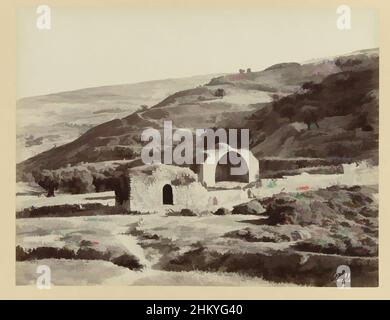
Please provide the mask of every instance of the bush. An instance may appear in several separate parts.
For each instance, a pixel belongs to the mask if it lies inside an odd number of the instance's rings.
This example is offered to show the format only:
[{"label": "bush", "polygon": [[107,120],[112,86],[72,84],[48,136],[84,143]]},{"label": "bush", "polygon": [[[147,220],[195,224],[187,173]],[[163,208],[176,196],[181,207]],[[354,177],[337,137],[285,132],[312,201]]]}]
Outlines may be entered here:
[{"label": "bush", "polygon": [[60,178],[55,172],[48,170],[44,169],[46,170],[39,171],[35,171],[32,173],[36,183],[40,186],[47,191],[47,197],[54,197],[55,193],[54,195],[55,190],[57,190],[59,186]]},{"label": "bush", "polygon": [[102,215],[106,215],[127,214],[128,212],[123,208],[119,206],[106,206],[102,204],[98,203],[86,203],[81,205],[77,204],[69,205],[68,204],[52,206],[45,206],[37,208],[31,207],[23,210],[16,213],[16,218],[28,218],[51,217],[60,217],[83,216]]},{"label": "bush", "polygon": [[218,97],[222,97],[221,98],[225,96],[226,94],[225,90],[221,88],[217,89],[214,93],[214,96]]},{"label": "bush", "polygon": [[316,125],[318,129],[319,127],[318,122],[320,118],[319,114],[319,110],[317,107],[309,105],[306,105],[302,107],[302,108],[299,115],[299,119],[303,121],[308,127],[309,131],[310,129],[312,124]]},{"label": "bush", "polygon": [[111,262],[119,266],[125,267],[131,270],[138,270],[142,269],[142,266],[139,261],[135,256],[127,254],[124,254],[111,260]]},{"label": "bush", "polygon": [[54,190],[59,189],[67,193],[77,194],[90,193],[95,191],[99,192],[111,190],[115,191],[116,201],[120,204],[129,199],[129,178],[127,172],[129,166],[131,166],[131,162],[120,166],[118,163],[113,163],[109,166],[105,166],[102,168],[97,165],[91,164],[85,164],[83,163],[76,166],[51,170],[34,171],[33,173],[35,181],[48,192],[48,196],[54,196]]},{"label": "bush", "polygon": [[76,253],[74,250],[63,247],[64,248],[46,247],[41,247],[25,250],[19,244],[16,248],[16,261],[36,260],[47,259],[68,259],[95,260],[99,260],[110,261],[116,265],[128,268],[132,270],[140,270],[142,266],[139,261],[138,258],[133,255],[126,253],[114,258],[111,258],[111,252],[107,251],[103,252],[90,248],[83,247],[79,248]]},{"label": "bush", "polygon": [[228,209],[224,208],[220,208],[218,209],[212,214],[217,215],[230,215],[231,213]]},{"label": "bush", "polygon": [[232,214],[236,214],[255,215],[260,214],[264,212],[265,210],[258,200],[252,200],[252,201],[234,206],[233,209]]},{"label": "bush", "polygon": [[172,210],[169,210],[166,215],[169,216],[198,216],[198,214],[190,209],[184,208],[183,210],[182,208],[180,212]]}]

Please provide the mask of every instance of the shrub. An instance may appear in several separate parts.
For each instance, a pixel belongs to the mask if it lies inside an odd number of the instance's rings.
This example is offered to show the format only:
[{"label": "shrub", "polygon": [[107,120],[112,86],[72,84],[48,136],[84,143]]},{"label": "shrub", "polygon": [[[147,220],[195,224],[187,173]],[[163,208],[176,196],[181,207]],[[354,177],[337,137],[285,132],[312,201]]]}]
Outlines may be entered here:
[{"label": "shrub", "polygon": [[226,94],[225,90],[221,88],[217,89],[214,93],[214,96],[223,98]]},{"label": "shrub", "polygon": [[55,196],[54,192],[58,189],[59,185],[60,178],[55,172],[48,170],[44,169],[46,170],[38,171],[34,171],[33,174],[36,183],[40,186],[47,191],[47,197],[53,197]]},{"label": "shrub", "polygon": [[179,211],[169,210],[166,215],[169,216],[198,216],[198,214],[190,209],[184,208],[185,209],[181,209],[181,211]]},{"label": "shrub", "polygon": [[127,254],[124,254],[111,260],[111,262],[119,266],[125,267],[132,270],[139,270],[143,267],[142,266],[139,261],[135,256]]},{"label": "shrub", "polygon": [[218,209],[212,214],[217,215],[228,215],[232,213],[228,210],[229,209],[224,208],[220,208]]}]

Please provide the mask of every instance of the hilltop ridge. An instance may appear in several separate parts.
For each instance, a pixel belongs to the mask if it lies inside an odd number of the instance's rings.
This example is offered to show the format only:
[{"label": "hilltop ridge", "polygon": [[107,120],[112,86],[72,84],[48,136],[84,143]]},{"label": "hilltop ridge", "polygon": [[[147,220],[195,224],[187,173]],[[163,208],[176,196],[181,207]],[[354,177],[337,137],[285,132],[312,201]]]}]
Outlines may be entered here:
[{"label": "hilltop ridge", "polygon": [[[304,64],[292,63],[277,64],[261,71],[254,71],[223,75],[213,78],[205,84],[179,91],[168,96],[149,108],[141,109],[125,117],[105,122],[90,129],[74,141],[41,153],[24,161],[17,166],[18,178],[34,170],[53,169],[82,162],[95,162],[111,160],[138,159],[143,144],[140,140],[141,132],[146,128],[151,127],[161,130],[164,120],[172,120],[174,127],[191,129],[200,128],[249,128],[251,133],[250,140],[251,147],[258,158],[270,156],[287,157],[296,157],[345,158],[346,161],[367,158],[376,160],[378,147],[378,50],[373,49]],[[222,89],[225,93],[224,97],[215,96],[216,89]]]}]

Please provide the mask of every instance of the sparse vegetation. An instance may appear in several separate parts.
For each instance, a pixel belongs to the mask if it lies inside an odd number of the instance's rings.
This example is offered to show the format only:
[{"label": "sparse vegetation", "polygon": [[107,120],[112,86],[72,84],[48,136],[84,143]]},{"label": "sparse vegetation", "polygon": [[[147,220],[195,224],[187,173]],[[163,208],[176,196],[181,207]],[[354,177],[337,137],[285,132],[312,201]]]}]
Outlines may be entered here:
[{"label": "sparse vegetation", "polygon": [[[378,205],[374,195],[378,192],[375,186],[334,186],[324,189],[307,191],[308,187],[304,184],[291,193],[284,192],[228,207],[217,207],[212,211],[196,212],[188,208],[171,210],[166,214],[120,216],[126,211],[119,206],[111,207],[96,203],[52,206],[25,209],[17,213],[17,218],[41,218],[38,225],[31,219],[18,219],[16,256],[18,262],[47,259],[86,260],[111,263],[134,270],[140,270],[146,262],[159,271],[218,272],[229,272],[250,277],[261,277],[270,281],[309,285],[334,286],[333,275],[338,265],[347,264],[353,269],[353,286],[375,286],[378,282]],[[278,64],[260,72],[241,69],[236,73],[215,78],[206,85],[177,92],[151,107],[141,106],[138,111],[122,119],[115,119],[92,128],[74,141],[33,157],[18,165],[18,178],[31,182],[32,179],[47,191],[47,197],[53,197],[58,190],[73,194],[115,190],[116,204],[123,204],[129,197],[128,170],[143,163],[138,159],[142,145],[140,132],[146,128],[161,129],[159,122],[166,118],[172,119],[175,125],[192,129],[197,127],[250,128],[250,148],[260,160],[261,178],[298,174],[304,171],[314,173],[342,173],[344,163],[367,159],[377,164],[378,150],[378,58],[374,56],[344,57],[320,63],[303,65],[295,63]],[[238,101],[245,93],[258,97],[259,92],[268,98],[255,104]],[[192,184],[194,177],[181,176],[171,182],[173,186]],[[265,187],[273,190],[276,185],[272,179]],[[65,227],[58,225],[59,220],[67,221]],[[35,144],[35,138],[31,137],[30,143]],[[106,160],[116,160],[109,163],[102,163]]]},{"label": "sparse vegetation", "polygon": [[[310,81],[303,84],[296,93],[282,97],[274,98],[272,103],[252,115],[247,124],[250,128],[251,140],[251,146],[255,151],[255,155],[260,158],[267,156],[278,156],[282,149],[284,157],[308,157],[330,159],[344,159],[344,162],[362,159],[371,159],[377,163],[378,137],[379,130],[378,121],[379,117],[377,92],[378,86],[378,66],[370,65],[355,71],[346,71],[329,75],[322,82],[316,83]],[[290,125],[304,123],[308,131],[296,129]],[[260,140],[256,137],[266,137]],[[365,132],[365,136],[358,133]]]},{"label": "sparse vegetation", "polygon": [[34,171],[33,173],[33,177],[34,177],[36,183],[47,191],[47,197],[54,197],[55,195],[55,190],[57,190],[59,186],[59,183],[60,179],[58,175],[56,173],[49,170],[43,170],[38,172]]},{"label": "sparse vegetation", "polygon": [[220,88],[218,89],[214,92],[214,95],[217,97],[223,98],[226,94],[225,90],[221,88]]},{"label": "sparse vegetation", "polygon": [[68,248],[41,247],[30,249],[25,250],[20,246],[16,246],[16,261],[37,260],[52,258],[56,259],[87,260],[97,260],[110,261],[114,264],[134,270],[139,270],[143,267],[135,256],[126,253],[116,257],[112,257],[112,253],[108,251],[102,252],[92,248],[83,246],[76,251]]},{"label": "sparse vegetation", "polygon": [[[136,160],[144,143],[140,139],[141,132],[147,127],[159,129],[158,120],[170,118],[177,127],[200,128],[208,128],[212,120],[212,126],[227,128],[250,128],[250,145],[258,158],[273,156],[293,157],[304,154],[303,150],[308,150],[307,154],[321,158],[340,158],[357,160],[374,158],[378,147],[378,55],[373,50],[367,53],[354,54],[312,64],[284,63],[272,66],[262,71],[252,71],[248,73],[243,69],[238,73],[223,76],[212,79],[207,85],[173,93],[159,103],[140,110],[122,119],[117,119],[104,123],[89,130],[72,142],[26,160],[17,166],[18,180],[24,179],[36,168],[53,170],[65,166],[69,163],[74,166],[81,162],[98,162],[112,160]],[[246,90],[250,96],[256,92],[264,92],[265,99],[253,105],[243,105],[238,108],[229,99],[237,94],[244,95]],[[340,141],[351,145],[342,152],[327,145]],[[306,123],[307,130],[297,129],[301,123]],[[278,97],[268,104],[269,94]],[[225,96],[228,87],[229,95]]]},{"label": "sparse vegetation", "polygon": [[81,205],[77,204],[58,205],[54,206],[46,206],[35,208],[33,207],[24,209],[16,213],[16,218],[28,218],[51,217],[65,217],[80,216],[103,215],[128,214],[128,212],[123,208],[119,206],[106,206],[99,203],[86,203]]}]

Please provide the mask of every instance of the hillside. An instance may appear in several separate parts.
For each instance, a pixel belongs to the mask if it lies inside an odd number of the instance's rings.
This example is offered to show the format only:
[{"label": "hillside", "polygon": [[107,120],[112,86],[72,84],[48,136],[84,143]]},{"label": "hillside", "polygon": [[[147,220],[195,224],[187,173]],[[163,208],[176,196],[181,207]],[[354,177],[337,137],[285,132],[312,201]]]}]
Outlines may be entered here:
[{"label": "hillside", "polygon": [[[149,109],[137,111],[126,117],[105,122],[89,130],[74,141],[39,154],[17,165],[18,179],[23,179],[23,175],[39,169],[53,169],[82,162],[96,162],[112,160],[135,159],[139,156],[142,145],[140,139],[142,130],[148,127],[161,129],[164,120],[172,120],[174,127],[194,129],[199,128],[250,128],[251,136],[251,147],[258,158],[273,156],[280,157],[299,157],[340,158],[349,161],[367,158],[376,160],[378,147],[378,51],[374,49],[302,64],[294,63],[285,63],[272,66],[262,71],[231,74],[215,78],[205,85],[177,92],[167,97]],[[216,89],[224,89],[226,94],[223,98],[215,96]]]},{"label": "hillside", "polygon": [[149,107],[154,105],[166,97],[178,91],[192,88],[205,83],[217,75],[203,75],[184,78],[150,81],[138,83],[98,87],[24,98],[17,101],[17,150],[16,154],[18,163],[42,152],[75,140],[87,131],[99,124],[115,119],[120,119],[139,109]]},{"label": "hillside", "polygon": [[355,160],[370,159],[377,163],[378,159],[379,109],[379,97],[378,93],[379,81],[378,58],[372,58],[360,60],[340,59],[337,63],[342,71],[328,76],[319,83],[308,82],[297,92],[289,96],[278,98],[271,104],[253,114],[247,122],[252,138],[251,144],[252,150],[257,157],[274,156],[285,158],[298,157],[325,158],[339,158],[346,162]]}]

